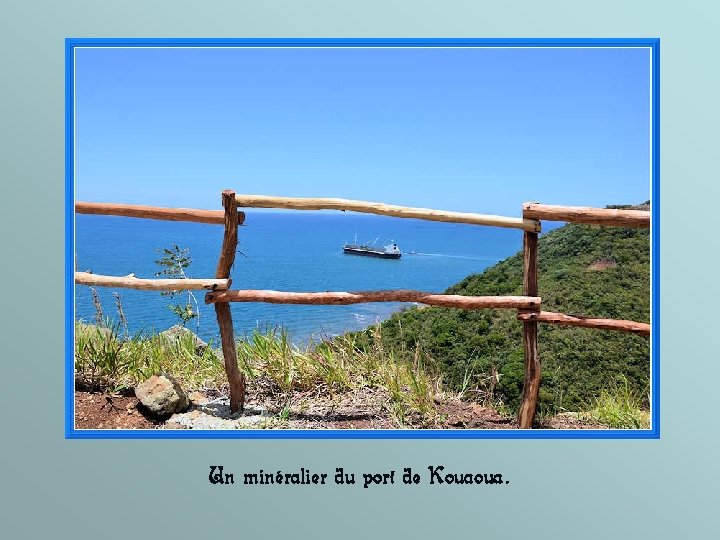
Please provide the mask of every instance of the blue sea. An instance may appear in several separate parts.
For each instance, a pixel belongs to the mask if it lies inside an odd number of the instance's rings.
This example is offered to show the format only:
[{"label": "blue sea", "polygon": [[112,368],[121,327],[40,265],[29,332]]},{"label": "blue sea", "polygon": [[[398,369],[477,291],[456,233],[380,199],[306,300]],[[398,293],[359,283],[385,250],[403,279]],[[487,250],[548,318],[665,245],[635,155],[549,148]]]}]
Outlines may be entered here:
[{"label": "blue sea", "polygon": [[[248,211],[239,233],[239,248],[232,274],[233,289],[271,289],[283,291],[343,291],[405,289],[440,292],[471,274],[477,273],[522,249],[522,232],[518,230],[348,213],[325,213]],[[186,272],[192,278],[214,278],[223,232],[223,226],[106,216],[76,215],[75,258],[76,270],[118,276],[134,273],[138,278],[153,278],[160,267],[155,262],[161,255],[158,250],[176,244],[189,250],[193,262]],[[399,303],[378,303],[343,306],[301,306],[254,303],[232,303],[231,307],[237,336],[241,337],[257,329],[285,328],[295,344],[364,328],[387,318],[403,306]],[[157,292],[97,287],[104,315],[118,322],[114,292],[119,292],[130,334],[162,331],[179,322],[168,306],[171,302],[186,301],[186,292],[173,300]],[[363,243],[376,240],[379,246],[394,240],[404,252],[400,260],[388,260],[342,254],[342,245],[356,240]],[[200,317],[189,322],[188,326],[205,340],[220,343],[213,305],[204,305],[204,291],[194,291],[200,310]],[[90,322],[96,317],[89,287],[76,285],[75,301],[76,318]]]}]

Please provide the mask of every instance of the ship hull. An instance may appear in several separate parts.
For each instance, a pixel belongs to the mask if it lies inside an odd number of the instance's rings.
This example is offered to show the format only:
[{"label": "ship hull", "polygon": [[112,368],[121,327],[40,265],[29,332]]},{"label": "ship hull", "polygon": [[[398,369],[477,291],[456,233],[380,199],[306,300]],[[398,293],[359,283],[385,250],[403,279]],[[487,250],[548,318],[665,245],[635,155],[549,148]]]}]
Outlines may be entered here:
[{"label": "ship hull", "polygon": [[378,251],[366,249],[351,247],[343,247],[343,252],[347,254],[372,257],[386,259],[401,259],[401,253],[389,253]]}]

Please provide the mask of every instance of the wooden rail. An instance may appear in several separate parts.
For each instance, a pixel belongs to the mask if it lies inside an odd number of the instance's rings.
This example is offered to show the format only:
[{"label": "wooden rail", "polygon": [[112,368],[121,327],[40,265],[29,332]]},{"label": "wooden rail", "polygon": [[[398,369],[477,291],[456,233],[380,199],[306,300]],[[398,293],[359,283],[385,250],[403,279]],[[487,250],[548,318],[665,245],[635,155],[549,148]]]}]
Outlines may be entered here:
[{"label": "wooden rail", "polygon": [[604,209],[588,207],[548,205],[528,202],[523,204],[523,218],[556,221],[561,221],[609,226],[614,226],[634,228],[650,228],[650,212],[637,210]]},{"label": "wooden rail", "polygon": [[581,316],[574,316],[558,313],[543,311],[538,312],[519,312],[517,318],[522,321],[532,321],[569,326],[576,326],[599,329],[627,332],[647,336],[649,336],[651,328],[650,324],[626,320],[590,318]]},{"label": "wooden rail", "polygon": [[524,309],[540,308],[541,298],[537,297],[515,296],[469,296],[436,294],[412,290],[366,291],[352,292],[286,292],[270,290],[229,290],[206,293],[205,303],[242,302],[258,302],[284,304],[339,305],[379,302],[414,302],[437,306],[465,309],[486,309],[491,308]]},{"label": "wooden rail", "polygon": [[223,290],[228,288],[230,284],[230,279],[146,279],[136,278],[133,273],[126,276],[111,276],[88,273],[89,272],[75,272],[74,279],[76,284],[84,285],[136,289],[140,290],[163,291],[196,290]]},{"label": "wooden rail", "polygon": [[[211,224],[224,224],[224,211],[181,208],[173,208],[138,205],[107,203],[75,202],[75,213],[82,214],[110,215],[171,221],[181,221]],[[239,213],[238,217],[239,224],[244,222],[244,213]]]},{"label": "wooden rail", "polygon": [[515,218],[493,215],[446,211],[390,205],[382,203],[370,202],[333,198],[297,198],[255,195],[236,195],[239,207],[292,209],[297,210],[331,210],[350,211],[391,216],[402,218],[413,218],[433,221],[462,223],[513,228],[536,232],[540,232],[540,224],[537,220],[525,218]]}]

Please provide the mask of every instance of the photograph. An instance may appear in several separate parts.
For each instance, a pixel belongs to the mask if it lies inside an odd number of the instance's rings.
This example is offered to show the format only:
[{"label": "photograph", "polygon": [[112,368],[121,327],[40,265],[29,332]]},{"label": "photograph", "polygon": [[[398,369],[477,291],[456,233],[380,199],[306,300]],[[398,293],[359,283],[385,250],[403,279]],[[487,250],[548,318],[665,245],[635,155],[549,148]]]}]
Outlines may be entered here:
[{"label": "photograph", "polygon": [[67,38],[65,42],[66,320],[65,437],[76,438],[659,438],[659,212],[658,39],[271,39]]}]

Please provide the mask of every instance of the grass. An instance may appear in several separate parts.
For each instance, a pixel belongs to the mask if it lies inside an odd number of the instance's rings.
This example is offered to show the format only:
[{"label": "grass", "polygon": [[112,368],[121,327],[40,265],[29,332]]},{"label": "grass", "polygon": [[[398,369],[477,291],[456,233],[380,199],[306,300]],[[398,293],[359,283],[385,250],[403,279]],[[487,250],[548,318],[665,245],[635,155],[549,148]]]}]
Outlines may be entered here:
[{"label": "grass", "polygon": [[269,382],[276,393],[281,393],[289,399],[293,392],[313,391],[331,396],[339,393],[368,388],[381,388],[386,390],[390,397],[389,409],[399,425],[418,424],[424,425],[433,420],[435,413],[435,396],[440,390],[439,377],[433,375],[431,367],[433,362],[418,349],[412,360],[405,359],[383,346],[379,326],[368,342],[363,336],[349,334],[303,348],[296,347],[290,343],[286,332],[273,330],[263,334],[255,332],[245,340],[238,343],[238,356],[240,369],[252,380]]},{"label": "grass", "polygon": [[[253,393],[279,403],[279,413],[272,426],[287,424],[293,399],[308,394],[330,398],[367,388],[381,390],[380,395],[387,395],[385,406],[399,427],[431,427],[443,422],[435,404],[445,396],[435,361],[419,347],[410,351],[389,349],[382,340],[381,327],[377,326],[366,333],[348,334],[302,348],[292,345],[286,331],[255,332],[237,343],[238,363],[248,380]],[[76,380],[79,388],[112,392],[133,387],[157,372],[170,373],[187,390],[225,389],[227,384],[221,353],[213,350],[211,346],[197,347],[193,333],[187,332],[175,337],[139,334],[128,338],[119,337],[122,329],[119,325],[88,325],[78,321],[76,325],[75,356]],[[599,397],[590,402],[579,415],[583,419],[615,429],[648,429],[651,416],[646,409],[644,396],[633,389],[626,378],[620,377],[600,393]],[[472,374],[467,372],[460,398],[470,393]],[[500,402],[483,403],[501,412],[510,413]],[[545,417],[541,409],[538,417],[542,422]]]},{"label": "grass", "polygon": [[650,414],[643,405],[643,396],[630,388],[628,381],[625,377],[620,377],[607,389],[603,389],[600,395],[583,415],[587,419],[615,429],[650,429]]},{"label": "grass", "polygon": [[[418,348],[411,354],[398,355],[384,347],[379,328],[368,337],[349,334],[302,348],[292,345],[286,331],[255,332],[237,343],[238,365],[249,380],[249,386],[258,393],[271,395],[285,405],[281,414],[287,417],[290,402],[295,394],[311,392],[317,395],[332,396],[366,388],[382,389],[389,396],[387,407],[399,426],[425,426],[434,423],[436,410],[435,397],[440,391],[440,377],[433,375],[433,360]],[[133,387],[155,373],[163,372],[174,376],[185,389],[223,388],[227,382],[220,353],[215,353],[210,346],[201,349],[197,348],[192,334],[188,332],[177,338],[169,338],[163,335],[138,335],[125,339],[119,338],[120,328],[106,323],[102,327],[78,322],[76,326],[75,355],[76,381],[79,387],[97,390],[117,390]]]},{"label": "grass", "polygon": [[78,322],[75,327],[75,360],[76,382],[82,387],[93,389],[104,389],[117,390],[132,387],[156,373],[170,373],[186,388],[196,389],[220,387],[225,379],[224,368],[222,363],[209,346],[201,350],[197,348],[192,334],[187,333],[175,338],[169,338],[163,335],[147,335],[139,334],[127,339],[120,338],[117,326],[108,325],[102,326],[88,325]]}]

